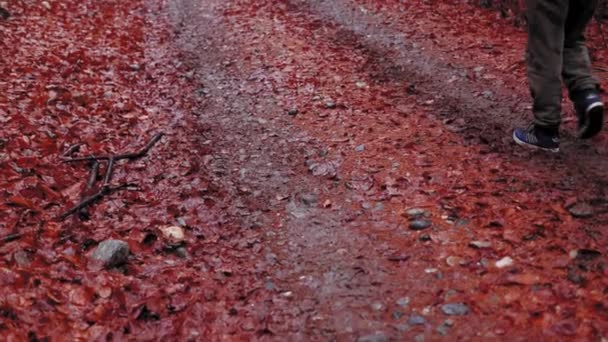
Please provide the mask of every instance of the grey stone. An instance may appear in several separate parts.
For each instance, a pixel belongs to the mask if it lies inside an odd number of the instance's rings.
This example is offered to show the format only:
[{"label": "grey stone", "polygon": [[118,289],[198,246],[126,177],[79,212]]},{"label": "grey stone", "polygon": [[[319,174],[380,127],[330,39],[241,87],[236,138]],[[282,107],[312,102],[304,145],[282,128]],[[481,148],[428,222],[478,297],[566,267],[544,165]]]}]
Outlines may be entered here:
[{"label": "grey stone", "polygon": [[484,91],[481,93],[483,97],[487,99],[491,99],[493,96],[494,95],[492,91]]},{"label": "grey stone", "polygon": [[473,241],[469,243],[469,246],[480,249],[486,248],[490,248],[492,245],[492,243],[488,241]]},{"label": "grey stone", "polygon": [[363,145],[358,145],[355,149],[355,151],[359,152],[363,152],[365,149],[365,145],[361,144]]},{"label": "grey stone", "polygon": [[406,214],[411,218],[415,218],[423,216],[424,216],[428,213],[423,209],[417,208],[412,208],[408,210],[407,209]]},{"label": "grey stone", "polygon": [[299,114],[299,110],[296,108],[292,108],[288,110],[287,114],[291,116],[297,116],[295,115]]},{"label": "grey stone", "polygon": [[180,247],[176,249],[176,253],[179,257],[183,258],[187,258],[188,256],[188,254],[186,248],[182,247]]},{"label": "grey stone", "polygon": [[404,313],[400,311],[394,311],[392,315],[393,319],[398,320],[405,315],[404,314]]},{"label": "grey stone", "polygon": [[437,327],[436,331],[441,335],[444,336],[448,335],[450,328],[454,325],[454,321],[447,319],[438,327]]},{"label": "grey stone", "polygon": [[588,218],[593,216],[594,215],[594,211],[593,207],[586,203],[578,203],[568,208],[568,210],[573,217],[578,218]]},{"label": "grey stone", "polygon": [[13,254],[13,258],[17,265],[22,266],[26,266],[30,264],[31,262],[31,258],[30,253],[24,250],[19,250]]},{"label": "grey stone", "polygon": [[310,193],[300,194],[300,199],[302,203],[310,207],[315,206],[318,202],[318,197],[316,194]]},{"label": "grey stone", "polygon": [[403,297],[399,299],[396,302],[397,305],[402,307],[406,307],[408,306],[410,302],[410,298],[408,297]]},{"label": "grey stone", "polygon": [[426,324],[426,319],[423,317],[419,315],[413,314],[408,320],[408,324],[412,326],[417,325],[422,325]]},{"label": "grey stone", "polygon": [[270,291],[274,291],[278,289],[277,288],[275,284],[272,281],[268,280],[267,282],[266,280],[265,286],[264,284],[266,290]]},{"label": "grey stone", "polygon": [[127,262],[129,254],[129,246],[126,242],[119,240],[114,240],[110,239],[101,242],[94,251],[91,255],[92,260],[101,264],[105,267],[109,268],[121,265]]},{"label": "grey stone", "polygon": [[444,304],[442,307],[442,312],[447,315],[460,316],[466,315],[470,312],[468,306],[462,303],[452,303],[448,304]]},{"label": "grey stone", "polygon": [[383,333],[382,332],[378,332],[376,333],[360,337],[355,341],[360,342],[387,342],[388,340],[387,336]]},{"label": "grey stone", "polygon": [[333,100],[329,100],[325,102],[325,107],[328,109],[334,109],[338,106],[336,104]]},{"label": "grey stone", "polygon": [[410,223],[410,229],[417,231],[423,230],[428,228],[431,227],[431,222],[430,222],[426,220],[415,220]]},{"label": "grey stone", "polygon": [[381,311],[385,308],[383,304],[379,302],[374,302],[373,304],[372,302],[371,308],[375,311]]}]

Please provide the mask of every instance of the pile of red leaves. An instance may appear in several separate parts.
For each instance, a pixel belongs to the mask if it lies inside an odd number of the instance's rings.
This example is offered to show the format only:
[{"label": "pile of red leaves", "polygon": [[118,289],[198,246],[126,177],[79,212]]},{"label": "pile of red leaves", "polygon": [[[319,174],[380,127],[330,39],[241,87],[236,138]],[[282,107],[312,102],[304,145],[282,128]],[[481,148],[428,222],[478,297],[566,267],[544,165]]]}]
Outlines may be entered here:
[{"label": "pile of red leaves", "polygon": [[[18,340],[60,336],[64,339],[124,338],[135,333],[139,338],[188,335],[200,330],[199,322],[210,312],[201,309],[200,298],[214,299],[216,290],[206,285],[213,277],[201,277],[201,271],[209,268],[204,257],[195,258],[200,264],[190,262],[189,255],[215,255],[213,241],[218,239],[219,218],[212,213],[208,199],[221,197],[205,177],[198,162],[205,153],[204,129],[197,125],[195,118],[185,115],[193,106],[186,97],[192,77],[164,47],[170,35],[163,24],[148,19],[149,10],[143,1],[93,0],[42,1],[10,2],[6,9],[12,16],[0,20],[0,104],[0,250],[0,329],[5,338]],[[156,133],[166,134],[142,159],[117,163],[111,185],[136,184],[135,189],[126,189],[110,194],[89,208],[90,220],[81,220],[75,215],[60,221],[59,215],[82,199],[89,172],[88,163],[63,163],[61,157],[71,146],[82,144],[74,156],[138,151]],[[122,268],[100,272],[88,270],[88,256],[99,241],[116,237],[129,243],[132,255],[130,261]],[[185,229],[186,236],[179,253],[164,238],[159,228],[177,224]]]}]

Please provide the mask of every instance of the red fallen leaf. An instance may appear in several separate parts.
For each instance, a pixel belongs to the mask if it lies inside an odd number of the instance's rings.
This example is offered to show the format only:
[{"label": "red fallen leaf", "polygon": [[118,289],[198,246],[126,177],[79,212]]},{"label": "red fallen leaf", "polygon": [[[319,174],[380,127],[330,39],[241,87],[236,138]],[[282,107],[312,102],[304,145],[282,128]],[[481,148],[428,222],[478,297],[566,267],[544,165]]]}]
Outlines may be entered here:
[{"label": "red fallen leaf", "polygon": [[42,191],[50,198],[54,200],[61,199],[62,195],[52,189],[47,185],[43,183],[39,183],[39,186]]},{"label": "red fallen leaf", "polygon": [[551,329],[555,332],[562,335],[571,336],[576,334],[579,325],[576,321],[569,319],[571,320],[564,320],[553,325]]},{"label": "red fallen leaf", "polygon": [[505,284],[531,285],[537,284],[541,282],[541,278],[537,275],[528,273],[523,273],[521,274],[511,274],[507,276],[505,280]]},{"label": "red fallen leaf", "polygon": [[521,237],[519,233],[513,229],[505,229],[503,233],[503,239],[509,242],[516,243],[520,243],[521,241]]},{"label": "red fallen leaf", "polygon": [[552,267],[555,268],[565,268],[570,264],[571,260],[569,256],[563,256],[555,258],[552,262]]},{"label": "red fallen leaf", "polygon": [[10,204],[26,208],[32,210],[32,211],[41,212],[42,210],[29,200],[23,197],[19,196],[12,196],[7,200]]}]

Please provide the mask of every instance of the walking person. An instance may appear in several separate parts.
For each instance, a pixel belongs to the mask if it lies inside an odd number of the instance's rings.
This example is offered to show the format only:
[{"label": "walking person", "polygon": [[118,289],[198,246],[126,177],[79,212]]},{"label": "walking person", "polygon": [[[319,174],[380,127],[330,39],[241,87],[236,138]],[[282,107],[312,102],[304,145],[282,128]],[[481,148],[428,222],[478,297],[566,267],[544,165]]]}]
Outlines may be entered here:
[{"label": "walking person", "polygon": [[533,108],[534,120],[528,129],[517,128],[513,134],[514,140],[521,145],[555,152],[559,152],[559,127],[561,120],[562,80],[568,89],[570,99],[574,104],[578,119],[578,136],[582,139],[592,138],[602,130],[604,105],[599,94],[599,81],[592,76],[589,54],[585,42],[585,30],[592,17],[598,1],[594,0],[526,0],[528,25],[528,80],[533,100]]}]

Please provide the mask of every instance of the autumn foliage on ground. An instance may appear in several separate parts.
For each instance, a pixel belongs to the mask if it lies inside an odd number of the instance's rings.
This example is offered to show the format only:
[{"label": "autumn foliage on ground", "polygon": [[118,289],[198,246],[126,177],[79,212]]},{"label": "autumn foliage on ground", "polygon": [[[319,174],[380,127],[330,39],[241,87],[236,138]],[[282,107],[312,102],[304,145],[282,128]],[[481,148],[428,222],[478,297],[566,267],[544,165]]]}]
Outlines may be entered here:
[{"label": "autumn foliage on ground", "polygon": [[[3,6],[11,17],[0,17],[0,183],[0,284],[3,289],[0,299],[0,330],[7,341],[49,337],[73,340],[77,338],[92,339],[109,336],[119,340],[130,334],[137,334],[139,338],[162,336],[163,332],[175,336],[202,321],[201,298],[212,298],[215,293],[200,274],[203,264],[187,264],[188,255],[204,251],[213,255],[214,246],[206,247],[207,241],[213,241],[218,218],[205,212],[205,195],[214,191],[198,172],[200,157],[205,154],[204,137],[190,112],[191,105],[183,94],[188,94],[188,76],[174,56],[166,55],[162,47],[168,37],[161,24],[149,23],[144,1],[85,0],[60,1],[10,1]],[[88,162],[64,163],[63,156],[67,151],[72,157],[139,151],[153,135],[163,132],[164,136],[142,159],[117,161],[111,180],[112,186],[129,185],[107,195],[87,208],[88,215],[71,215],[63,221],[59,215],[101,187],[100,180],[87,192],[85,188],[92,167]],[[89,269],[88,255],[99,242],[109,238],[122,239],[130,245],[132,255],[128,264],[106,273]],[[188,230],[185,239],[176,243],[165,240],[159,228],[178,225]],[[101,177],[108,165],[102,163],[99,172]]]},{"label": "autumn foliage on ground", "polygon": [[[106,0],[0,1],[0,39],[0,258],[0,331],[6,340],[69,339],[160,339],[164,337],[200,339],[196,332],[214,333],[205,329],[225,311],[234,317],[237,311],[225,300],[256,287],[244,276],[237,285],[230,275],[250,272],[251,254],[235,255],[232,245],[254,245],[245,240],[233,239],[239,233],[217,209],[227,195],[205,176],[205,157],[211,150],[207,124],[198,122],[195,81],[174,50],[171,30],[166,23],[157,21],[155,2]],[[115,190],[86,207],[86,214],[79,211],[64,218],[62,214],[99,190],[109,163],[101,163],[98,180],[87,190],[92,167],[91,162],[65,162],[66,158],[93,155],[118,154],[140,150],[154,135],[165,134],[142,158],[117,161],[109,183]],[[111,238],[126,241],[131,251],[129,262],[112,269],[100,271],[90,266],[90,255],[100,242]],[[509,55],[522,55],[521,51],[510,51],[508,56],[493,55],[491,43],[462,40],[462,46],[453,47],[432,32],[423,38],[445,43],[447,49],[467,47],[486,51],[492,58],[512,61],[501,72],[523,74],[524,62]],[[594,22],[590,28],[593,58],[606,61],[600,25]],[[457,33],[471,29],[463,24],[464,12],[438,18],[437,23],[450,25]],[[484,5],[497,8],[496,17],[518,15],[513,1],[502,7],[491,1]],[[181,226],[186,234],[175,242],[162,233],[170,226]],[[591,282],[602,283],[606,270],[594,264]],[[596,291],[589,298],[599,304],[593,308],[605,311],[600,291]],[[597,259],[598,252],[588,248],[580,255],[585,261]],[[522,276],[510,278],[509,282],[534,283],[535,278]],[[574,334],[573,323],[560,324],[561,333]],[[586,281],[574,271],[567,276],[575,283]],[[482,21],[493,24],[491,15],[485,12]],[[563,296],[575,296],[564,285]],[[474,5],[474,11],[495,11]],[[239,262],[223,262],[235,256]],[[427,35],[426,30],[414,34]]]}]

